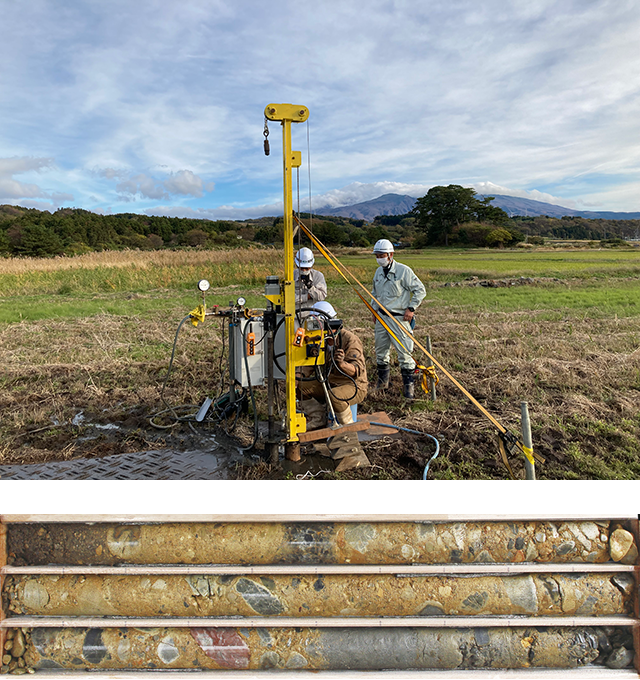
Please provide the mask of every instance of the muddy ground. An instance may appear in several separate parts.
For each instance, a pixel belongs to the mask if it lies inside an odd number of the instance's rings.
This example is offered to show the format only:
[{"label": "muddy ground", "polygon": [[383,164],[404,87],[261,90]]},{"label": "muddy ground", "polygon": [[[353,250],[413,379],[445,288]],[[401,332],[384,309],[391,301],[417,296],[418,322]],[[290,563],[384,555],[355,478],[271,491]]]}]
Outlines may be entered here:
[{"label": "muddy ground", "polygon": [[[172,373],[162,393],[175,331],[184,310],[175,309],[145,320],[105,314],[83,319],[13,323],[0,330],[0,464],[23,464],[96,457],[158,449],[193,449],[212,435],[231,451],[251,443],[254,435],[251,413],[241,417],[226,439],[221,422],[193,426],[165,414],[153,422],[171,427],[155,428],[150,419],[170,405],[179,416],[195,411],[206,395],[218,394],[225,365],[221,320],[208,321],[197,329],[185,327],[180,336]],[[418,338],[432,337],[434,355],[505,427],[519,433],[520,401],[529,401],[535,451],[546,460],[535,467],[540,479],[638,479],[640,475],[640,324],[637,318],[592,318],[542,312],[468,312],[461,308],[425,306],[419,317]],[[399,368],[393,367],[391,388],[383,394],[371,393],[360,406],[360,413],[386,412],[394,423],[438,437],[441,454],[430,464],[429,479],[508,479],[510,475],[500,459],[495,428],[443,374],[434,404],[425,394],[410,404],[402,398]],[[261,437],[245,465],[236,466],[232,475],[241,479],[315,478],[320,479],[420,479],[436,447],[431,439],[406,433],[362,444],[372,466],[336,474],[330,460],[309,456],[300,466],[268,466]],[[372,327],[356,302],[345,302],[339,311],[347,326],[363,339],[371,380],[375,380]],[[256,407],[262,421],[266,416],[266,394],[256,389]],[[523,475],[522,456],[511,459],[516,478]]]}]

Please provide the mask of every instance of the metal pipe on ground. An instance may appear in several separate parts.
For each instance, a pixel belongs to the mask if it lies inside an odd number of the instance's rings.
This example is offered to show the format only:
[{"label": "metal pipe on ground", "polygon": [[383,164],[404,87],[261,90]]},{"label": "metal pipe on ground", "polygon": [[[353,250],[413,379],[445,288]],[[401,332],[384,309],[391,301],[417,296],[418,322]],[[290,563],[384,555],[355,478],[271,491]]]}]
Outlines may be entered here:
[{"label": "metal pipe on ground", "polygon": [[7,578],[3,595],[11,615],[49,616],[210,617],[230,616],[303,617],[507,616],[516,615],[541,616],[592,616],[633,615],[634,577],[629,573],[597,574],[549,574],[471,576],[369,575],[214,575],[11,575]]},{"label": "metal pipe on ground", "polygon": [[113,565],[118,564],[432,564],[462,563],[565,562],[599,563],[609,561],[609,521],[585,521],[447,522],[224,522],[184,522],[149,524],[98,523],[94,524],[35,523],[9,524],[7,536],[8,563],[13,564]]},{"label": "metal pipe on ground", "polygon": [[270,669],[341,670],[469,669],[478,668],[507,669],[530,668],[574,668],[604,661],[614,631],[595,627],[551,628],[547,627],[452,629],[382,628],[325,629],[321,628],[269,628],[251,629],[231,628],[156,628],[152,629],[94,628],[57,629],[37,628],[27,634],[27,649],[24,658],[29,667],[37,669],[216,669],[237,670]]},{"label": "metal pipe on ground", "polygon": [[[533,447],[530,421],[528,407],[528,403],[523,401],[521,404],[521,415],[523,439],[523,443],[525,447],[532,451]],[[533,459],[529,461],[529,458],[525,457],[525,476],[526,480],[536,480],[535,467],[535,463]]]}]

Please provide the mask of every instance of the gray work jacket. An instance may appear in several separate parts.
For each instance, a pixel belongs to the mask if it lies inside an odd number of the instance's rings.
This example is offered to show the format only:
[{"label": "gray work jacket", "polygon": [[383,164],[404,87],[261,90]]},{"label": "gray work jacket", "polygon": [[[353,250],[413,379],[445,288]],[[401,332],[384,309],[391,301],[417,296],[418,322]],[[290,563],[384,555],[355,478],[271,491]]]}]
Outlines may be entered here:
[{"label": "gray work jacket", "polygon": [[325,300],[327,296],[327,285],[323,274],[315,269],[311,269],[309,273],[309,279],[310,287],[307,287],[303,282],[299,280],[300,275],[300,271],[297,267],[294,271],[293,278],[295,285],[296,302],[301,303],[308,302],[310,305],[316,302]]},{"label": "gray work jacket", "polygon": [[[395,316],[403,316],[406,309],[411,306],[416,311],[426,294],[425,287],[411,268],[393,260],[391,266],[386,274],[381,266],[374,273],[372,295],[375,298]],[[378,305],[372,300],[373,309],[379,310]]]}]

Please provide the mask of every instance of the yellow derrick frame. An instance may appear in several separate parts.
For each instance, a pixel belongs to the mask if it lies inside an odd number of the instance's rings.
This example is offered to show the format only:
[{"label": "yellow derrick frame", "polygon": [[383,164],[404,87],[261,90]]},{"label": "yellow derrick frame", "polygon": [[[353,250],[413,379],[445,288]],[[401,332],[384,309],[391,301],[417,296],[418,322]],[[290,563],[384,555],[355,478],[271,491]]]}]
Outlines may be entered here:
[{"label": "yellow derrick frame", "polygon": [[[268,120],[281,122],[283,133],[284,234],[284,279],[281,284],[281,296],[267,296],[272,303],[283,307],[285,318],[285,349],[286,367],[285,388],[286,410],[286,430],[287,444],[295,444],[299,441],[298,434],[306,431],[306,419],[303,413],[296,413],[295,378],[296,367],[324,362],[323,349],[319,358],[307,359],[305,346],[294,346],[295,326],[295,287],[293,279],[294,269],[293,188],[292,170],[301,166],[301,151],[292,151],[291,136],[291,123],[300,123],[308,120],[309,112],[306,106],[285,104],[270,104],[265,108],[264,115]],[[322,342],[323,338],[321,333],[315,340]]]}]

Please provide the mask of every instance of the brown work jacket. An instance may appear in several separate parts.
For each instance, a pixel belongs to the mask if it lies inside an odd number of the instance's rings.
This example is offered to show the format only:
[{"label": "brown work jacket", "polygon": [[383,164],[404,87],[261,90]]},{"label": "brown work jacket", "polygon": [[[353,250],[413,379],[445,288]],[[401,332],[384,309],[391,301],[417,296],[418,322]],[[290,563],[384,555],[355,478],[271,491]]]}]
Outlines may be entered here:
[{"label": "brown work jacket", "polygon": [[[366,391],[368,384],[367,374],[363,346],[359,338],[353,333],[342,328],[336,339],[335,349],[340,349],[344,350],[345,356],[345,361],[356,368],[356,374],[351,378],[346,376],[339,372],[336,366],[333,366],[329,375],[329,383],[332,385],[352,384],[352,380],[355,380],[357,387],[362,390]],[[327,361],[331,360],[327,357]]]}]

